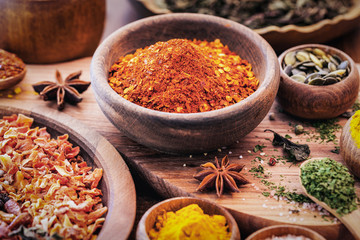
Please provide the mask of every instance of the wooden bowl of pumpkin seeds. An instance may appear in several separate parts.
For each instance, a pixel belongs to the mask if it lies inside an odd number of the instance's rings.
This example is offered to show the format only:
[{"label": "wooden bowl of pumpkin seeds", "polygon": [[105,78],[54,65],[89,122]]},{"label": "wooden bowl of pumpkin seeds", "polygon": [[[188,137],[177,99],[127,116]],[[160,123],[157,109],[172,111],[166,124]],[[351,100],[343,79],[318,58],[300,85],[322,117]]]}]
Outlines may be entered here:
[{"label": "wooden bowl of pumpkin seeds", "polygon": [[359,90],[359,74],[354,62],[347,54],[340,50],[326,45],[318,44],[304,44],[289,49],[282,53],[278,58],[280,65],[280,74],[281,78],[277,98],[284,111],[301,118],[310,119],[327,119],[335,117],[343,113],[350,108],[357,98]]}]

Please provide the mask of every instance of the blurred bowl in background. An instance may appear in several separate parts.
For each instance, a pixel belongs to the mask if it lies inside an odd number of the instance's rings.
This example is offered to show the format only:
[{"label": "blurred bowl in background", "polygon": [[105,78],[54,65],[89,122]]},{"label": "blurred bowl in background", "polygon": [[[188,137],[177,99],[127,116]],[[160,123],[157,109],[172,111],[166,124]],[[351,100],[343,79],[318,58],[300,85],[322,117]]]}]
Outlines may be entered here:
[{"label": "blurred bowl in background", "polygon": [[0,3],[0,25],[1,23],[0,47],[6,50],[14,53],[21,58],[27,63],[39,63],[39,64],[60,62],[64,61],[92,55],[98,45],[103,33],[105,14],[105,0],[33,0],[2,0]]}]

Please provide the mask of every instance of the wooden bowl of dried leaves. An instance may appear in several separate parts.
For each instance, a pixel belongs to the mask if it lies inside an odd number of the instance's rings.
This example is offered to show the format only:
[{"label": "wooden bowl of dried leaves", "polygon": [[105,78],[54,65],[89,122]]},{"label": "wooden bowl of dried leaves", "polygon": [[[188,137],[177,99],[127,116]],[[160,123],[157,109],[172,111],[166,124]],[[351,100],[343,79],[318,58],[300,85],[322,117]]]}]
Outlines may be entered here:
[{"label": "wooden bowl of dried leaves", "polygon": [[314,0],[292,1],[275,0],[239,1],[235,0],[221,1],[161,0],[137,0],[153,13],[160,14],[175,12],[200,12],[227,18],[245,25],[251,28],[267,40],[276,51],[280,53],[288,48],[301,44],[310,43],[323,43],[340,36],[348,32],[357,27],[360,19],[360,0],[347,0],[343,1],[333,0]]},{"label": "wooden bowl of dried leaves", "polygon": [[356,66],[353,60],[347,54],[340,50],[329,46],[318,44],[304,44],[288,49],[279,56],[280,70],[280,84],[277,99],[284,110],[292,115],[306,119],[327,119],[335,117],[343,113],[350,108],[357,98],[359,89],[359,74]]},{"label": "wooden bowl of dried leaves", "polygon": [[106,11],[105,0],[64,0],[60,1],[54,0],[4,0],[0,2],[1,13],[0,18],[1,28],[0,47],[16,54],[27,63],[43,64],[61,62],[92,55],[96,49],[102,36]]},{"label": "wooden bowl of dried leaves", "polygon": [[[163,201],[153,206],[145,212],[140,221],[137,228],[136,235],[136,240],[143,240],[156,239],[149,237],[149,234],[159,237],[161,233],[163,237],[168,236],[164,239],[175,239],[176,233],[185,231],[189,234],[198,232],[198,234],[204,233],[204,231],[211,231],[211,229],[206,229],[207,225],[212,226],[216,221],[216,226],[212,234],[219,234],[220,230],[223,230],[227,237],[219,238],[218,239],[240,240],[240,232],[237,223],[231,214],[223,207],[213,202],[203,199],[188,197],[178,197],[176,198],[171,198]],[[172,236],[166,234],[161,228],[161,216],[170,212],[174,212],[170,218],[173,223],[179,222],[176,225],[169,222],[167,225],[174,225],[173,228],[182,228],[182,231],[172,231]],[[191,214],[193,210],[196,214]],[[223,220],[225,220],[225,225],[223,225]],[[203,222],[198,222],[199,219]]]},{"label": "wooden bowl of dried leaves", "polygon": [[[279,81],[279,67],[276,54],[269,44],[260,36],[250,29],[235,22],[214,16],[186,13],[179,13],[154,16],[134,22],[121,28],[108,37],[98,48],[93,57],[90,69],[92,85],[98,104],[109,120],[127,136],[137,142],[148,147],[164,152],[180,154],[202,153],[215,150],[221,147],[231,145],[252,131],[264,118],[272,105],[277,92]],[[204,112],[186,113],[165,112],[144,107],[127,100],[112,89],[109,84],[109,72],[112,65],[122,56],[132,53],[136,50],[156,43],[160,41],[167,41],[174,38],[181,39],[198,39],[204,41],[214,41],[218,39],[232,51],[248,61],[252,66],[252,70],[259,83],[257,90],[243,100],[223,108]],[[175,98],[180,96],[170,95]],[[195,89],[194,94],[199,90]],[[188,85],[190,89],[192,85]]]}]

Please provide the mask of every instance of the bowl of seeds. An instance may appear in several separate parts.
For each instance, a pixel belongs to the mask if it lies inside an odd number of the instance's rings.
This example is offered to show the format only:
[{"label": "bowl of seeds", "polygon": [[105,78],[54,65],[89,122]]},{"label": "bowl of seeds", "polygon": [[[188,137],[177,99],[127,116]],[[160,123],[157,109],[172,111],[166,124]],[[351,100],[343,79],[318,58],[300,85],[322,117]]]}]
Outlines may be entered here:
[{"label": "bowl of seeds", "polygon": [[284,110],[292,115],[306,119],[327,119],[335,117],[345,112],[357,99],[359,88],[359,73],[353,60],[344,52],[336,48],[320,44],[304,44],[288,49],[279,56],[280,70],[280,84],[277,96],[278,101]]},{"label": "bowl of seeds", "polygon": [[264,118],[270,109],[277,93],[279,82],[279,67],[276,54],[269,44],[260,36],[250,29],[238,23],[218,17],[201,14],[183,13],[176,13],[154,16],[142,19],[120,28],[107,38],[96,50],[91,63],[91,77],[92,85],[98,104],[109,120],[129,138],[141,144],[162,152],[180,154],[206,153],[235,143],[254,129]]}]

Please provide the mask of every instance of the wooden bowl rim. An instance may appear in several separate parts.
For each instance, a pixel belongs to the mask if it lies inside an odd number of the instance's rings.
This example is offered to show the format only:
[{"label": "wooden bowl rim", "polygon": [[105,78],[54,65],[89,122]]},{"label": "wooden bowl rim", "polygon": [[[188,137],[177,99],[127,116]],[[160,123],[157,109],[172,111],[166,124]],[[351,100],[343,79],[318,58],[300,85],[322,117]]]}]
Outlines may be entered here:
[{"label": "wooden bowl rim", "polygon": [[[246,240],[250,240],[257,239],[256,236],[265,232],[271,231],[275,229],[297,229],[302,231],[303,233],[300,234],[306,233],[309,234],[314,235],[318,238],[317,239],[323,240],[327,240],[324,237],[315,231],[309,228],[297,225],[283,224],[279,224],[281,225],[274,225],[262,228],[253,233],[246,238]],[[273,235],[275,235],[273,232],[270,237]],[[307,237],[309,236],[304,236]]]},{"label": "wooden bowl rim", "polygon": [[[289,48],[279,55],[278,59],[280,68],[280,74],[281,78],[280,85],[282,80],[283,81],[290,83],[296,87],[296,89],[303,91],[310,91],[318,94],[320,92],[330,92],[344,85],[345,86],[349,84],[349,82],[355,78],[359,78],[358,75],[358,71],[354,61],[350,56],[343,51],[337,48],[330,46],[322,44],[317,44],[303,44]],[[341,81],[337,83],[323,86],[304,84],[291,79],[285,72],[282,66],[282,63],[286,54],[289,52],[297,50],[304,49],[305,48],[319,48],[323,50],[327,53],[330,52],[334,53],[340,56],[344,62],[346,59],[349,63],[350,71],[347,77]]]},{"label": "wooden bowl rim", "polygon": [[[335,25],[343,21],[349,21],[360,17],[360,0],[353,0],[354,5],[347,13],[338,15],[331,19],[325,19],[311,25],[303,26],[299,26],[292,24],[287,25],[283,26],[277,26],[273,25],[262,28],[252,29],[256,32],[262,35],[272,32],[284,33],[294,31],[292,32],[306,33],[310,33],[319,30],[324,27],[328,25]],[[159,1],[153,0],[137,0],[144,5],[147,9],[156,14],[168,14],[173,13],[164,6],[159,6]]]},{"label": "wooden bowl rim", "polygon": [[[214,202],[204,199],[193,197],[173,197],[175,198],[170,198],[162,201],[154,205],[146,211],[139,221],[136,233],[136,240],[140,236],[149,236],[146,227],[146,222],[149,215],[155,210],[162,207],[162,206],[172,202],[176,204],[176,208],[171,211],[176,211],[182,208],[191,204],[208,205],[214,208],[218,215],[223,215],[226,219],[229,226],[231,225],[231,240],[237,239],[239,237],[240,239],[240,232],[237,223],[234,218],[230,213],[230,212],[223,207],[219,205]],[[203,209],[205,214],[209,214],[208,213]],[[186,203],[183,202],[185,199]]]},{"label": "wooden bowl rim", "polygon": [[[167,121],[168,120],[180,120],[183,122],[203,122],[204,120],[221,119],[238,114],[241,110],[246,108],[256,101],[258,96],[263,96],[268,91],[269,87],[275,85],[277,90],[280,80],[278,63],[276,55],[274,51],[266,40],[249,28],[233,21],[215,16],[193,13],[172,13],[168,14],[152,16],[138,20],[122,27],[114,32],[102,42],[94,54],[91,63],[90,71],[91,81],[96,82],[95,87],[98,83],[100,87],[96,89],[102,94],[106,94],[110,102],[120,105],[124,108],[129,111],[137,112]],[[109,85],[107,81],[107,72],[99,67],[111,50],[112,46],[117,40],[118,36],[129,31],[136,31],[137,28],[146,25],[150,26],[154,22],[188,21],[190,20],[199,23],[206,22],[206,24],[212,23],[221,24],[225,27],[230,27],[236,31],[250,34],[249,39],[256,39],[262,44],[256,45],[264,54],[264,58],[267,65],[263,80],[256,91],[248,97],[235,104],[219,109],[206,112],[196,113],[173,113],[158,111],[140,106],[125,99],[116,93]]]}]

